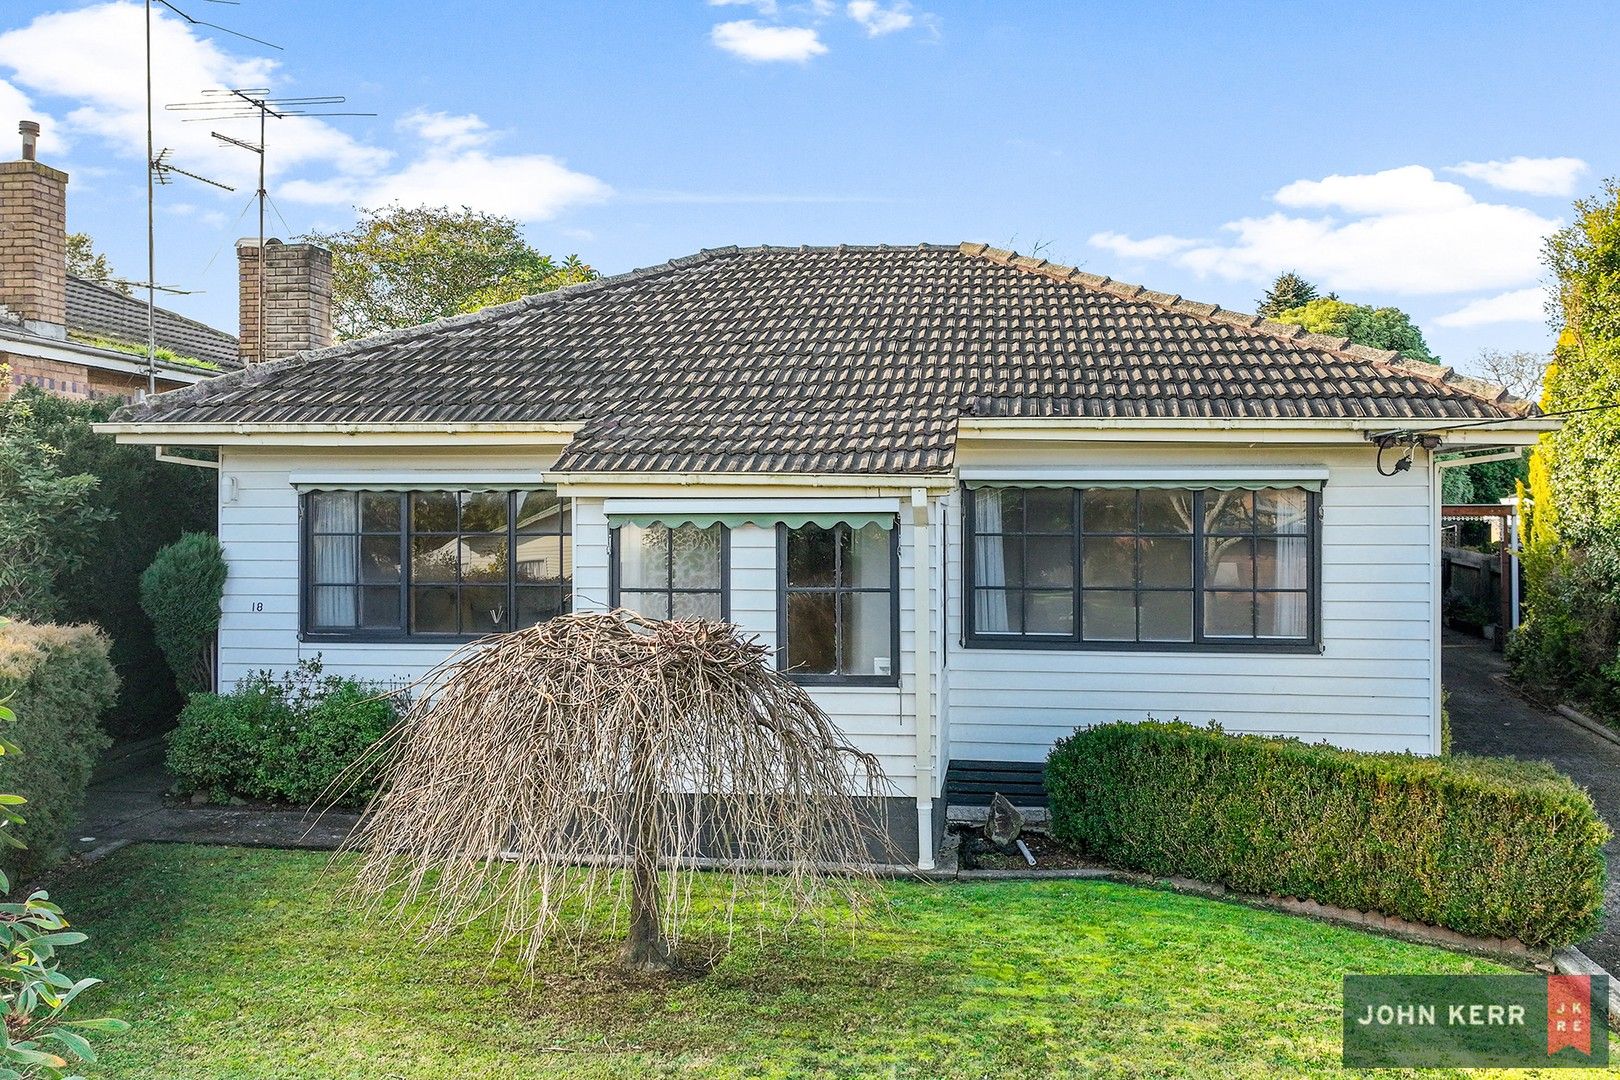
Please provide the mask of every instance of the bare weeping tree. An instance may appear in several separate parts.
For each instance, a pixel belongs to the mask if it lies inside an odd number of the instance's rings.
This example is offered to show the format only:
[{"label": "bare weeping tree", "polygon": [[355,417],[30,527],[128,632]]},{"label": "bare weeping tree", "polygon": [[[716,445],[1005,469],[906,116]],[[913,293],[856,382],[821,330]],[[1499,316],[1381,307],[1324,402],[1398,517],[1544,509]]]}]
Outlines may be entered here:
[{"label": "bare weeping tree", "polygon": [[802,915],[831,899],[857,906],[873,876],[872,845],[886,851],[886,832],[861,800],[890,792],[879,760],[849,744],[804,690],[767,666],[768,650],[726,624],[700,620],[658,622],[619,611],[565,616],[465,648],[445,662],[377,753],[386,761],[383,782],[346,847],[363,853],[357,884],[363,893],[403,914],[420,897],[430,932],[462,926],[493,909],[500,919],[497,952],[520,940],[526,964],[567,924],[580,934],[604,922],[628,928],[619,961],[634,971],[668,970],[693,891],[695,870],[712,867],[734,874],[726,919],[744,892]]}]

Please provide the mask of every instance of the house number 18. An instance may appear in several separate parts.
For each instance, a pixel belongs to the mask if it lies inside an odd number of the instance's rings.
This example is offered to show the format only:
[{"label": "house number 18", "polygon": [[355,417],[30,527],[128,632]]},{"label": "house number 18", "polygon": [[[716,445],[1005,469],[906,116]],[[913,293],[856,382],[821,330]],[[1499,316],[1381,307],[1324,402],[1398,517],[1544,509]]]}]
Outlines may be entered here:
[{"label": "house number 18", "polygon": [[256,613],[264,611],[264,606],[263,602],[253,602],[251,605],[251,611]]}]

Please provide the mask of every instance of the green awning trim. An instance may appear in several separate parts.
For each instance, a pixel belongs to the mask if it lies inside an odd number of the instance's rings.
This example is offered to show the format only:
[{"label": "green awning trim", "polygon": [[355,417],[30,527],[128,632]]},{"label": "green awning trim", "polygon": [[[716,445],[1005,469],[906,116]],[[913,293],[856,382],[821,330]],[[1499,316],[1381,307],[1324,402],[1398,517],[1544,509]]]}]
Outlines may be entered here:
[{"label": "green awning trim", "polygon": [[687,524],[702,529],[718,523],[730,528],[748,525],[771,527],[781,524],[796,529],[812,523],[826,529],[841,523],[857,530],[874,523],[886,529],[894,527],[897,515],[894,511],[882,512],[860,511],[846,512],[828,511],[801,514],[765,511],[732,513],[668,512],[608,514],[609,526],[631,525],[641,527],[663,525],[672,528]]},{"label": "green awning trim", "polygon": [[1000,480],[980,479],[967,481],[966,486],[973,490],[984,488],[1075,488],[1098,489],[1167,489],[1190,490],[1204,489],[1231,490],[1302,489],[1313,492],[1323,491],[1324,481],[1317,479],[1293,481],[1270,480],[1214,479],[1180,480],[1087,479],[1063,480],[1048,479],[1034,480]]}]

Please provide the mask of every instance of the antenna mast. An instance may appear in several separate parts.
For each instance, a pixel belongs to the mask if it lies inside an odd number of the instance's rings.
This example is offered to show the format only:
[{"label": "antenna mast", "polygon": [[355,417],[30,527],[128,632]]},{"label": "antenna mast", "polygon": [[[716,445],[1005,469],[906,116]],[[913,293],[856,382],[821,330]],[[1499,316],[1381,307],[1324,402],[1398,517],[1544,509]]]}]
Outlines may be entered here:
[{"label": "antenna mast", "polygon": [[200,115],[185,118],[187,122],[206,120],[258,119],[259,141],[254,143],[215,131],[211,135],[223,143],[254,153],[258,158],[258,246],[256,260],[257,288],[256,362],[266,358],[266,210],[268,199],[266,176],[267,119],[271,118],[306,117],[371,116],[376,113],[332,110],[330,106],[346,104],[346,97],[339,95],[286,98],[270,98],[268,88],[230,88],[202,91],[207,100],[166,105],[168,110],[196,112]]},{"label": "antenna mast", "polygon": [[[171,171],[230,191],[234,188],[178,168],[166,162],[167,148],[160,154],[155,153],[152,62],[152,19],[154,4],[159,4],[191,25],[217,30],[279,51],[282,47],[213,23],[194,18],[168,0],[144,0],[144,15],[146,134],[147,242],[148,265],[145,285],[147,290],[147,395],[155,394],[156,387],[155,293],[162,287],[156,285],[155,258],[155,186],[168,183],[168,175]],[[210,3],[236,5],[239,0],[205,0]]]}]

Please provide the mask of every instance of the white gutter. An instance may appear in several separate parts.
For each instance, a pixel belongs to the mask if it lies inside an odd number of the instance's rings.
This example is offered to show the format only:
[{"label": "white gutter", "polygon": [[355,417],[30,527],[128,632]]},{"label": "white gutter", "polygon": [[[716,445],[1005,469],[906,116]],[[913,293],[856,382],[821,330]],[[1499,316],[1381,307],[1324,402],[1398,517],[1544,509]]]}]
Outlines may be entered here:
[{"label": "white gutter", "polygon": [[1185,442],[1192,436],[1211,441],[1312,444],[1365,441],[1367,434],[1394,430],[1442,433],[1447,443],[1458,445],[1533,445],[1540,433],[1557,430],[1562,421],[1544,417],[1515,419],[1481,425],[1469,420],[1406,420],[1351,418],[1312,420],[1206,418],[990,418],[964,417],[958,421],[958,442],[1127,441],[1154,442]]},{"label": "white gutter", "polygon": [[93,425],[96,432],[115,436],[120,444],[179,444],[201,446],[223,446],[230,445],[318,447],[369,445],[388,446],[442,446],[451,435],[457,445],[564,445],[583,424],[579,422],[511,423],[410,423],[166,424],[123,421]]}]

